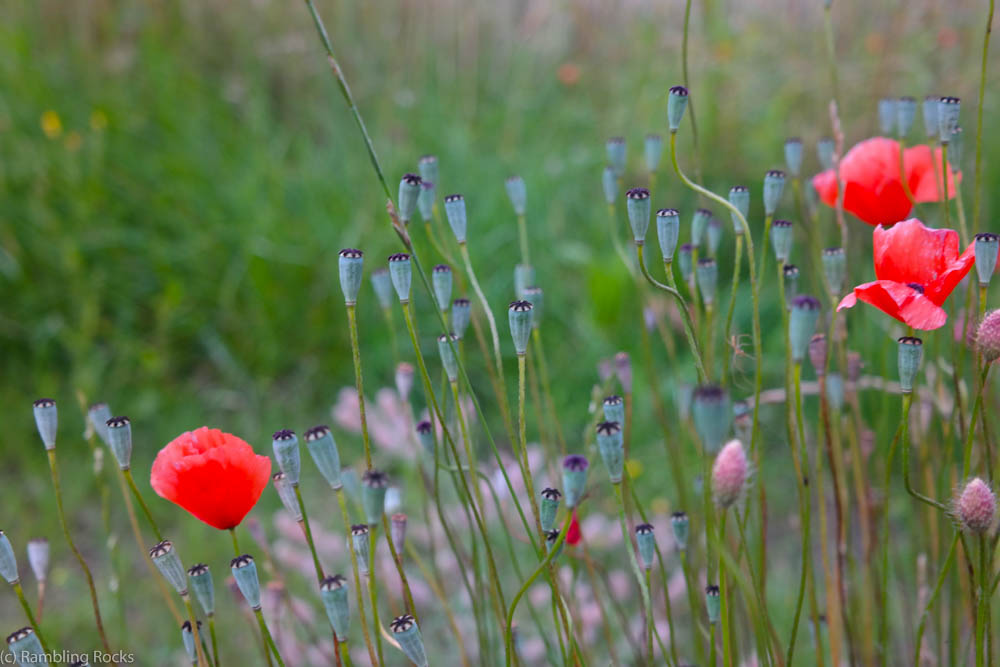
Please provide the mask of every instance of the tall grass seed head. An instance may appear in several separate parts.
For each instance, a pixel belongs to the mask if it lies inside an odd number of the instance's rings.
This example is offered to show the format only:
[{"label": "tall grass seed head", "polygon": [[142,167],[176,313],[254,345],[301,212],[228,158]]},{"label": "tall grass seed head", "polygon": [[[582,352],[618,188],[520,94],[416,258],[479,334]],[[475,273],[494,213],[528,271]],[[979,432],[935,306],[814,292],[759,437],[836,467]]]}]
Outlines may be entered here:
[{"label": "tall grass seed head", "polygon": [[651,173],[655,173],[659,165],[663,151],[663,139],[661,135],[654,133],[650,133],[645,136],[644,143],[644,155],[647,171]]},{"label": "tall grass seed head", "polygon": [[273,486],[277,492],[282,503],[286,510],[296,522],[302,521],[303,517],[300,504],[296,495],[295,489],[289,482],[285,473],[279,471],[271,476]]},{"label": "tall grass seed head", "polygon": [[610,481],[615,484],[620,483],[623,477],[624,465],[624,440],[621,425],[617,422],[606,421],[598,424],[596,437],[598,450],[609,474]]},{"label": "tall grass seed head", "polygon": [[656,543],[653,525],[647,523],[643,523],[635,526],[635,536],[640,562],[644,569],[648,571],[653,567],[655,556]]},{"label": "tall grass seed head", "polygon": [[921,338],[910,336],[903,336],[898,339],[898,369],[900,389],[902,393],[907,394],[913,391],[913,383],[920,369],[923,356],[923,342]]},{"label": "tall grass seed head", "polygon": [[604,419],[608,422],[615,422],[621,424],[625,423],[625,409],[623,397],[616,395],[609,395],[603,399],[602,403]]},{"label": "tall grass seed head", "polygon": [[150,549],[149,556],[165,580],[182,596],[188,592],[186,572],[171,542],[166,540],[158,543]]},{"label": "tall grass seed head", "polygon": [[1000,310],[992,310],[986,314],[978,326],[976,333],[976,349],[983,358],[986,363],[992,363],[1000,357]]},{"label": "tall grass seed head", "polygon": [[304,435],[306,446],[316,466],[331,488],[338,489],[342,488],[341,471],[341,464],[339,456],[339,451],[330,428],[325,425],[318,425],[308,429]]},{"label": "tall grass seed head", "polygon": [[560,491],[554,488],[548,487],[541,491],[540,495],[541,499],[539,508],[539,512],[541,527],[543,531],[548,531],[554,529],[556,517],[562,495]]},{"label": "tall grass seed head", "polygon": [[720,508],[727,509],[737,502],[741,497],[749,479],[750,473],[747,458],[741,442],[735,439],[728,442],[717,455],[712,470],[712,488],[715,501]]},{"label": "tall grass seed head", "polygon": [[772,216],[780,203],[783,194],[786,177],[785,172],[778,170],[771,170],[765,173],[763,188],[763,202],[766,216]]},{"label": "tall grass seed head", "polygon": [[514,344],[516,355],[521,356],[526,354],[532,328],[532,304],[527,301],[520,300],[511,302],[508,309],[510,330]]},{"label": "tall grass seed head", "polygon": [[339,252],[339,271],[341,288],[347,305],[355,305],[362,283],[363,267],[363,251],[346,247]]},{"label": "tall grass seed head", "polygon": [[712,217],[711,211],[704,208],[697,208],[692,216],[691,229],[691,237],[690,241],[693,247],[700,247],[708,224]]},{"label": "tall grass seed head", "polygon": [[830,247],[823,250],[821,256],[822,265],[827,285],[830,290],[832,295],[839,298],[844,288],[844,284],[846,275],[846,254],[843,248],[837,247]]},{"label": "tall grass seed head", "polygon": [[806,355],[809,342],[815,332],[817,322],[821,308],[820,300],[808,295],[797,295],[791,302],[789,320],[789,342],[791,349],[791,355],[794,362],[801,363]]},{"label": "tall grass seed head", "polygon": [[714,585],[708,585],[705,589],[705,596],[706,612],[709,623],[713,625],[719,622],[721,613],[721,605],[720,590],[718,586]]},{"label": "tall grass seed head", "polygon": [[786,263],[790,258],[790,254],[794,236],[792,222],[785,220],[776,220],[772,223],[771,234],[771,242],[776,260],[780,263]]},{"label": "tall grass seed head", "polygon": [[470,322],[471,314],[471,304],[469,300],[464,298],[454,299],[452,303],[450,323],[452,331],[461,339],[463,338]]},{"label": "tall grass seed head", "polygon": [[718,266],[716,260],[711,257],[699,258],[696,273],[697,285],[703,301],[707,305],[711,305],[714,301],[717,293],[718,273]]},{"label": "tall grass seed head", "polygon": [[572,454],[565,457],[562,464],[563,486],[564,495],[567,506],[571,509],[576,507],[582,498],[585,490],[589,463],[585,456],[577,454]]},{"label": "tall grass seed head", "polygon": [[329,621],[337,635],[338,640],[342,642],[347,640],[351,618],[350,611],[348,581],[343,575],[337,574],[323,578],[320,584],[320,596]]},{"label": "tall grass seed head", "polygon": [[410,255],[406,253],[393,253],[388,258],[388,264],[391,279],[400,303],[409,303],[412,281],[412,268]]},{"label": "tall grass seed head", "polygon": [[415,618],[411,615],[406,614],[394,618],[390,624],[393,637],[399,645],[403,653],[418,667],[427,667],[428,663],[423,640]]},{"label": "tall grass seed head", "polygon": [[514,284],[515,294],[519,300],[523,300],[525,290],[530,286],[535,284],[536,280],[535,268],[529,264],[517,263],[514,269]]},{"label": "tall grass seed head", "polygon": [[526,212],[526,184],[522,177],[514,175],[506,179],[505,184],[506,193],[517,216],[524,216]]},{"label": "tall grass seed head", "polygon": [[612,137],[606,141],[606,150],[608,162],[612,169],[617,179],[621,179],[624,175],[626,166],[626,143],[624,137]]},{"label": "tall grass seed head", "polygon": [[688,515],[682,511],[674,511],[671,516],[671,526],[675,543],[678,550],[684,550],[687,548],[690,526],[690,521]]},{"label": "tall grass seed head", "polygon": [[119,416],[108,419],[106,423],[108,438],[108,445],[119,464],[121,470],[129,470],[133,446],[132,439],[132,431],[130,419],[126,416]]},{"label": "tall grass seed head", "polygon": [[651,202],[650,191],[646,188],[637,187],[626,191],[626,202],[628,217],[633,233],[634,240],[637,245],[643,245],[649,225],[651,212]]},{"label": "tall grass seed head", "polygon": [[46,450],[55,450],[56,438],[58,426],[58,412],[55,400],[48,398],[41,398],[33,401],[33,411],[37,429]]},{"label": "tall grass seed head", "polygon": [[209,616],[214,615],[215,609],[215,605],[214,586],[210,570],[208,565],[201,563],[190,567],[187,572],[190,588],[194,593],[205,614]]},{"label": "tall grass seed head", "polygon": [[91,427],[105,445],[109,445],[107,421],[113,416],[107,403],[99,402],[91,405],[88,409],[88,420]]},{"label": "tall grass seed head", "polygon": [[542,288],[534,285],[529,285],[523,289],[522,299],[532,304],[532,328],[535,329],[539,328],[543,311],[544,303],[544,293]]},{"label": "tall grass seed head", "polygon": [[986,534],[992,529],[997,512],[997,498],[987,483],[977,477],[968,482],[957,496],[953,503],[953,513],[962,529],[973,534]]},{"label": "tall grass seed head", "polygon": [[372,272],[370,278],[378,303],[383,310],[387,310],[391,307],[394,290],[388,268],[383,267],[379,267]]},{"label": "tall grass seed head", "polygon": [[398,192],[398,211],[400,220],[405,224],[410,221],[415,210],[420,193],[421,177],[415,174],[407,173],[401,179]]},{"label": "tall grass seed head", "polygon": [[995,271],[1000,249],[1000,236],[993,233],[977,233],[974,239],[975,265],[980,286],[988,285]]},{"label": "tall grass seed head", "polygon": [[668,92],[667,115],[669,128],[672,133],[676,133],[686,110],[689,99],[689,92],[686,87],[677,85],[670,88]]},{"label": "tall grass seed head", "polygon": [[432,268],[432,286],[438,306],[442,313],[446,312],[450,304],[453,285],[453,276],[451,267],[445,264],[438,264]]},{"label": "tall grass seed head", "polygon": [[459,368],[457,358],[453,344],[458,342],[458,338],[456,334],[451,333],[449,334],[441,334],[438,338],[438,347],[442,365],[449,382],[457,382],[459,375]]},{"label": "tall grass seed head", "polygon": [[446,216],[458,243],[463,245],[466,241],[467,223],[466,205],[463,195],[459,194],[454,194],[444,197],[444,205]]},{"label": "tall grass seed head", "polygon": [[789,173],[796,177],[800,176],[803,159],[803,145],[801,139],[796,137],[785,139],[784,146],[784,155],[786,167]]},{"label": "tall grass seed head", "polygon": [[256,565],[252,556],[248,554],[243,554],[231,560],[230,566],[233,576],[242,595],[252,609],[256,611],[261,608],[261,593],[259,577]]},{"label": "tall grass seed head", "polygon": [[897,100],[894,98],[883,98],[878,101],[878,116],[881,135],[889,136],[896,127],[897,119]]},{"label": "tall grass seed head", "polygon": [[939,98],[937,110],[938,119],[939,139],[942,144],[946,144],[950,142],[953,133],[959,125],[959,121],[961,105],[960,98],[949,96],[944,96]]},{"label": "tall grass seed head", "polygon": [[665,208],[657,211],[656,219],[658,240],[660,245],[662,257],[664,262],[672,262],[676,251],[679,238],[679,212],[675,209]]},{"label": "tall grass seed head", "polygon": [[685,243],[678,248],[677,257],[679,267],[682,277],[685,282],[689,282],[693,274],[693,245],[689,243]]},{"label": "tall grass seed head", "polygon": [[817,377],[825,376],[828,356],[828,345],[826,335],[822,333],[816,333],[811,337],[808,347],[808,355],[812,366]]},{"label": "tall grass seed head", "polygon": [[388,477],[384,472],[370,468],[362,474],[362,503],[367,521],[370,526],[380,524],[385,508],[385,499],[389,481]]},{"label": "tall grass seed head", "polygon": [[42,582],[46,581],[50,562],[50,547],[48,539],[44,538],[34,538],[28,541],[26,550],[29,564],[33,574],[38,581]]},{"label": "tall grass seed head", "polygon": [[439,179],[439,162],[437,157],[431,154],[427,154],[420,157],[418,161],[418,171],[422,181],[429,181],[433,183],[437,183]]},{"label": "tall grass seed head", "polygon": [[[740,213],[745,220],[749,214],[750,204],[750,193],[748,188],[743,185],[737,185],[730,188],[728,196],[729,201]],[[738,235],[743,233],[743,226],[739,217],[734,212],[730,213],[734,228],[734,232]]]},{"label": "tall grass seed head", "polygon": [[291,429],[282,429],[275,432],[272,436],[272,449],[280,470],[285,473],[287,482],[294,487],[299,484],[301,468],[301,463],[297,436]]},{"label": "tall grass seed head", "polygon": [[436,187],[435,182],[429,180],[423,179],[420,186],[420,191],[417,201],[417,207],[422,219],[426,223],[430,223],[433,219],[436,196]]},{"label": "tall grass seed head", "polygon": [[908,96],[902,96],[896,102],[896,120],[895,129],[898,137],[902,138],[908,135],[913,124],[916,115],[917,105],[915,98]]},{"label": "tall grass seed head", "polygon": [[617,198],[618,192],[618,182],[613,168],[609,165],[602,170],[602,186],[606,202],[609,206],[614,204]]},{"label": "tall grass seed head", "polygon": [[784,284],[786,303],[786,308],[790,309],[791,303],[798,295],[798,283],[800,272],[797,266],[792,264],[785,264],[782,268],[782,273]]},{"label": "tall grass seed head", "polygon": [[835,146],[834,139],[827,137],[819,139],[816,146],[817,152],[817,156],[821,166],[825,170],[833,169]]},{"label": "tall grass seed head", "polygon": [[14,550],[4,531],[0,531],[0,575],[10,584],[16,584],[19,580],[18,567]]},{"label": "tall grass seed head", "polygon": [[720,245],[723,231],[722,223],[716,218],[712,217],[708,222],[706,232],[708,251],[711,256],[716,256]]},{"label": "tall grass seed head", "polygon": [[728,394],[723,388],[717,385],[700,385],[694,391],[692,409],[692,414],[696,430],[706,453],[713,454],[717,452],[724,442],[729,432],[732,415],[732,410]]}]

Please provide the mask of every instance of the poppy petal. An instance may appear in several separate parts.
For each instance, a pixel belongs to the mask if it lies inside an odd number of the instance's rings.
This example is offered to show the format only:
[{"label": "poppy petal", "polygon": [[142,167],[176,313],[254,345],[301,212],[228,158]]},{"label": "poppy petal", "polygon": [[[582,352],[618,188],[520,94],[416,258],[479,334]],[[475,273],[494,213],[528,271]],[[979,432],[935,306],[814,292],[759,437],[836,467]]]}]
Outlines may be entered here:
[{"label": "poppy petal", "polygon": [[[908,184],[916,202],[923,203],[940,201],[941,184],[941,168],[943,156],[941,148],[936,148],[933,153],[928,145],[918,145],[904,150],[904,168]],[[954,174],[949,163],[947,171],[948,175],[948,199],[956,197],[956,181],[961,182],[961,172]]]},{"label": "poppy petal", "polygon": [[941,306],[948,297],[968,273],[975,262],[974,242],[943,271],[939,274],[937,278],[926,286],[925,294],[934,302]]},{"label": "poppy petal", "polygon": [[947,313],[920,291],[906,284],[885,280],[880,280],[856,286],[852,295],[843,298],[837,310],[852,307],[859,300],[870,304],[907,325],[919,330],[931,330],[939,328],[946,323]]},{"label": "poppy petal", "polygon": [[906,284],[913,283],[926,287],[932,283],[957,259],[959,252],[959,236],[954,230],[929,228],[914,217],[888,228],[878,227],[873,232],[874,261],[876,277],[880,280],[888,280]]}]

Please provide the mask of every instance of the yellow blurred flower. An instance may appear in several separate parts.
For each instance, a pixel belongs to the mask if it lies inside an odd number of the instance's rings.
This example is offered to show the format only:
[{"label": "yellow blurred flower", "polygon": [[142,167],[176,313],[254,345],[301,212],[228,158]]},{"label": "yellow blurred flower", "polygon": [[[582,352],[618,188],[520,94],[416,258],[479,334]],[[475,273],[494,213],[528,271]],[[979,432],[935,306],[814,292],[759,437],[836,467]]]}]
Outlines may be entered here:
[{"label": "yellow blurred flower", "polygon": [[63,128],[61,120],[57,112],[51,110],[47,110],[42,114],[40,122],[42,130],[49,139],[54,139],[60,136]]},{"label": "yellow blurred flower", "polygon": [[93,131],[98,132],[104,130],[108,124],[108,119],[106,113],[99,109],[95,109],[90,116],[90,126]]},{"label": "yellow blurred flower", "polygon": [[660,496],[655,498],[651,501],[650,506],[651,512],[657,515],[666,515],[670,510],[670,502],[664,497]]},{"label": "yellow blurred flower", "polygon": [[80,149],[83,140],[81,134],[75,130],[69,132],[66,136],[64,143],[67,149],[74,152]]},{"label": "yellow blurred flower", "polygon": [[628,459],[626,462],[626,468],[631,478],[636,479],[643,473],[643,464],[637,459]]}]

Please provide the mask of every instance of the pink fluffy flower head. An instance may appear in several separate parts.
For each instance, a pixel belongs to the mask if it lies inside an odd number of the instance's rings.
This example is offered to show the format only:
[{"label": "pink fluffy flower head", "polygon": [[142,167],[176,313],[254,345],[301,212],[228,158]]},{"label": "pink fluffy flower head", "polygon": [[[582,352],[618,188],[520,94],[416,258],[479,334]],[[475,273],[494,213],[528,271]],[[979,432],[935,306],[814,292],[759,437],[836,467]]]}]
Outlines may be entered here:
[{"label": "pink fluffy flower head", "polygon": [[735,439],[728,442],[717,455],[712,469],[712,486],[716,503],[724,509],[733,505],[741,496],[749,477],[749,465],[741,442]]},{"label": "pink fluffy flower head", "polygon": [[1000,310],[993,310],[987,314],[978,327],[976,334],[976,347],[988,364],[1000,358]]},{"label": "pink fluffy flower head", "polygon": [[979,534],[987,532],[991,527],[996,516],[997,504],[996,496],[986,483],[981,479],[977,477],[968,482],[956,499],[954,505],[954,512],[962,528],[970,532]]}]

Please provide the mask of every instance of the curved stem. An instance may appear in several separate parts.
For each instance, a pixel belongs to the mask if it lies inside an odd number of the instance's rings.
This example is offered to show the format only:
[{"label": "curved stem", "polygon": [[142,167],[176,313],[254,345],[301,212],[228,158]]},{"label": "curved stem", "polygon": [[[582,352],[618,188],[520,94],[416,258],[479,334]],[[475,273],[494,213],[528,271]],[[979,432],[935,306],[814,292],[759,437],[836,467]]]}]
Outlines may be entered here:
[{"label": "curved stem", "polygon": [[966,440],[963,452],[962,480],[968,477],[970,473],[972,448],[975,432],[976,423],[982,406],[982,402],[985,384],[992,364],[984,364],[979,378],[979,382],[970,420],[969,428],[966,434]]},{"label": "curved stem", "polygon": [[[808,488],[805,484],[803,473],[803,455],[808,456],[804,440],[804,425],[802,420],[801,401],[801,363],[795,363],[793,369],[793,380],[795,399],[795,409],[798,425],[798,444],[791,443],[793,458],[799,478],[800,506],[800,512],[802,516],[802,550],[800,580],[792,632],[786,659],[786,664],[793,665],[793,659],[798,627],[804,598],[808,582],[810,581],[809,572],[811,568],[810,552],[811,548],[811,504]],[[817,627],[815,641],[821,642]]]},{"label": "curved stem", "polygon": [[383,528],[392,559],[396,566],[397,572],[400,577],[404,595],[406,611],[420,621],[417,615],[416,608],[405,570],[403,566],[401,555],[396,546],[392,537],[388,518],[383,512],[382,521]]},{"label": "curved stem", "polygon": [[629,556],[630,563],[640,589],[647,625],[647,634],[649,638],[647,659],[649,663],[653,662],[652,648],[653,620],[651,601],[648,586],[639,566],[631,536],[629,532],[625,515],[625,505],[622,490],[622,482],[613,483],[614,491],[618,506],[619,521],[624,544]]},{"label": "curved stem", "polygon": [[912,393],[904,393],[902,400],[901,437],[903,452],[904,481],[907,492],[916,499],[924,503],[945,512],[949,511],[947,507],[941,503],[918,492],[912,487],[910,475],[910,441],[908,435],[909,414],[912,401]]},{"label": "curved stem", "polygon": [[148,507],[142,497],[135,483],[130,469],[124,468],[122,472],[137,502],[142,510],[156,537],[158,542],[163,541],[164,539]]},{"label": "curved stem", "polygon": [[[314,568],[318,583],[321,584],[325,575],[317,553],[306,509],[302,497],[301,491],[298,482],[293,486],[302,516],[301,523],[304,534],[312,557]],[[233,535],[235,539],[235,533],[233,530]]]},{"label": "curved stem", "polygon": [[[690,90],[690,83],[688,63],[688,49],[692,4],[692,0],[686,0],[684,17],[682,43],[682,67],[683,85]],[[695,156],[695,171],[700,181],[701,179],[700,154],[698,136],[698,129],[695,114],[693,100],[688,100],[688,115],[691,123],[693,145]]]},{"label": "curved stem", "polygon": [[[494,316],[473,268],[466,243],[462,241],[459,246],[462,259],[471,285],[486,315],[491,334],[494,356],[494,361],[502,388],[504,385],[503,366],[497,324]],[[500,399],[505,401],[505,391]]]}]

